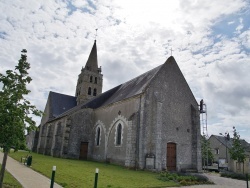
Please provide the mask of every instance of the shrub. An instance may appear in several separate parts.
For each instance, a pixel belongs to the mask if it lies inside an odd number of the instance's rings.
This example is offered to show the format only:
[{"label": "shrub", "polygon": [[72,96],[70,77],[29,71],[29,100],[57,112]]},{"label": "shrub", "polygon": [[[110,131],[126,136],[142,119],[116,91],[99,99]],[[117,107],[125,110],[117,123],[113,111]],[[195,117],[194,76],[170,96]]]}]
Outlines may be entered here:
[{"label": "shrub", "polygon": [[188,183],[184,180],[182,180],[181,179],[180,184],[186,186],[187,184]]},{"label": "shrub", "polygon": [[195,176],[197,181],[200,182],[208,182],[209,181],[208,177],[205,176],[200,174],[194,174],[194,176]]},{"label": "shrub", "polygon": [[221,172],[221,177],[225,177],[235,179],[242,180],[246,180],[246,176],[247,175],[238,173],[230,172],[223,172],[222,174]]},{"label": "shrub", "polygon": [[169,172],[165,171],[167,172],[161,172],[158,177],[159,180],[164,181],[172,181],[177,182],[181,185],[187,185],[204,184],[211,184],[206,176],[205,176],[198,174],[179,173],[173,173]]}]

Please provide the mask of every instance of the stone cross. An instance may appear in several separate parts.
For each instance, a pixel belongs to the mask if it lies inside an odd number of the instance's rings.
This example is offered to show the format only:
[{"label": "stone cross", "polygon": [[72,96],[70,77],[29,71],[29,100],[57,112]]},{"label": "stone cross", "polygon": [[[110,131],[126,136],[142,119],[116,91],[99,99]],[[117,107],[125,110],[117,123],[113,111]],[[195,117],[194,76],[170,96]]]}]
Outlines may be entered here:
[{"label": "stone cross", "polygon": [[171,53],[171,57],[172,56],[172,52],[175,51],[171,49],[173,48],[170,49]]},{"label": "stone cross", "polygon": [[97,32],[98,28],[94,29],[96,30],[95,39],[96,41],[97,36]]}]

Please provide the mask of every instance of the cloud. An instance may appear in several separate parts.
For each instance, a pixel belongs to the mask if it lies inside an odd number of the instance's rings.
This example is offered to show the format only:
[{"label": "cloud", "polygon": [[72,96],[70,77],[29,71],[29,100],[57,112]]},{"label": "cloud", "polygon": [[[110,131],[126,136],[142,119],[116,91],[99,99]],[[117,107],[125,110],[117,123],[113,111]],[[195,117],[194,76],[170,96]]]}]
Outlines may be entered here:
[{"label": "cloud", "polygon": [[30,74],[33,80],[29,87],[32,91],[28,98],[42,110],[44,107],[50,90],[67,94],[74,95],[77,78],[82,67],[86,62],[95,38],[95,29],[98,28],[97,37],[98,58],[99,64],[102,68],[104,76],[104,91],[129,80],[163,63],[171,54],[170,48],[174,56],[198,101],[203,98],[208,106],[208,116],[209,134],[216,134],[225,130],[231,131],[232,126],[238,126],[243,138],[250,140],[249,135],[249,94],[248,80],[250,42],[249,2],[244,0],[210,1],[206,0],[168,1],[157,0],[153,1],[112,0],[84,1],[77,0],[53,1],[26,1],[17,0],[14,2],[10,1],[0,2],[0,45],[1,49],[0,58],[0,72],[14,67],[20,57],[20,51],[25,47],[28,51],[28,60],[31,64]]},{"label": "cloud", "polygon": [[244,28],[243,19],[241,18],[240,17],[239,22],[240,22],[238,26],[236,28],[236,33],[238,33],[238,34],[242,32],[240,31]]}]

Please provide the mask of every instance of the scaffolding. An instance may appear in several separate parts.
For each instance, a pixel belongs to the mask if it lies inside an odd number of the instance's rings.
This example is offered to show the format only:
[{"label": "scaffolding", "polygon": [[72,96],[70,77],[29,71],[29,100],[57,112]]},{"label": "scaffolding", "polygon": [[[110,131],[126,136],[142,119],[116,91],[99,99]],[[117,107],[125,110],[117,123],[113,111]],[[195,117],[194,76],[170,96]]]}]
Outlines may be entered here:
[{"label": "scaffolding", "polygon": [[205,147],[205,157],[204,154],[202,154],[203,162],[203,167],[204,173],[208,166],[208,137],[207,120],[207,105],[204,103],[203,98],[200,102],[200,106],[199,104],[200,110],[200,121],[202,129],[202,134],[203,132],[202,136],[205,138],[202,139],[203,141],[204,146],[202,147]]},{"label": "scaffolding", "polygon": [[200,102],[200,118],[202,129],[203,136],[208,137],[207,122],[207,105],[204,103],[203,98]]}]

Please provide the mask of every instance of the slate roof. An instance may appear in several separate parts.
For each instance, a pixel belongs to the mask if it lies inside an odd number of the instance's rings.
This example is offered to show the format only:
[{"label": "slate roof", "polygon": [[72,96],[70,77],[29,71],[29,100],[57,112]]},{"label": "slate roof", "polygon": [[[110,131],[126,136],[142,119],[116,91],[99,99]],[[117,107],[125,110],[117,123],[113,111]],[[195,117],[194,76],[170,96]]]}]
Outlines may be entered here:
[{"label": "slate roof", "polygon": [[232,141],[231,137],[230,140],[225,140],[227,139],[223,136],[211,135],[211,138],[213,136],[221,143],[225,146],[228,146],[226,147],[231,148],[232,146]]},{"label": "slate roof", "polygon": [[125,83],[115,87],[105,92],[90,100],[83,104],[79,104],[79,105],[72,108],[67,111],[60,114],[52,120],[59,118],[60,118],[73,112],[83,108],[90,108],[94,109],[120,101],[137,95],[143,93],[145,89],[149,84],[150,82],[155,76],[162,66],[162,65],[159,66]]},{"label": "slate roof", "polygon": [[50,91],[49,95],[50,109],[50,118],[54,118],[67,111],[72,108],[76,106],[76,97],[71,96],[54,92]]},{"label": "slate roof", "polygon": [[150,82],[155,76],[162,66],[162,65],[159,66],[135,78],[121,85],[120,86],[118,90],[106,101],[102,104],[105,105],[106,105],[126,99],[142,93],[143,93],[145,88],[147,87]]},{"label": "slate roof", "polygon": [[[220,142],[225,146],[228,146],[226,147],[231,148],[233,144],[233,140],[231,137],[229,140],[225,140],[227,139],[223,136],[211,135],[212,136],[213,136]],[[250,144],[243,139],[240,139],[240,142],[246,152],[250,152]]]}]

